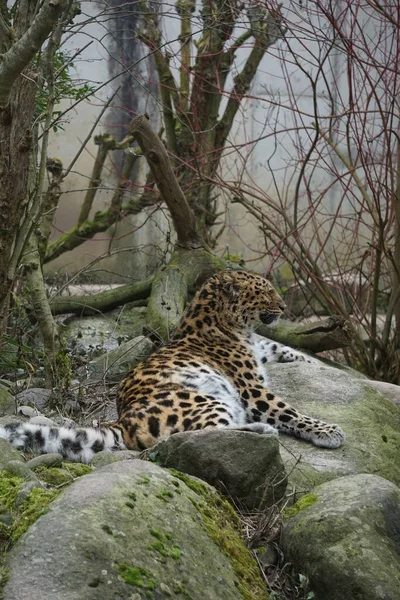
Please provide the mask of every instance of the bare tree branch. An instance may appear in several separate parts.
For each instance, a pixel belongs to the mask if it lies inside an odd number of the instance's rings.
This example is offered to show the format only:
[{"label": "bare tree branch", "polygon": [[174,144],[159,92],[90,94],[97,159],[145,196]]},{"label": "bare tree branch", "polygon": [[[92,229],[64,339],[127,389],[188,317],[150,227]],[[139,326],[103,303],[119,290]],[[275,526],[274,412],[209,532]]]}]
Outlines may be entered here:
[{"label": "bare tree branch", "polygon": [[164,145],[149,124],[147,115],[142,115],[133,119],[128,128],[130,133],[135,137],[147,160],[162,197],[169,209],[173,220],[178,240],[177,245],[183,248],[192,249],[204,247],[204,243],[197,229],[195,216],[189,205],[175,176],[168,158]]}]

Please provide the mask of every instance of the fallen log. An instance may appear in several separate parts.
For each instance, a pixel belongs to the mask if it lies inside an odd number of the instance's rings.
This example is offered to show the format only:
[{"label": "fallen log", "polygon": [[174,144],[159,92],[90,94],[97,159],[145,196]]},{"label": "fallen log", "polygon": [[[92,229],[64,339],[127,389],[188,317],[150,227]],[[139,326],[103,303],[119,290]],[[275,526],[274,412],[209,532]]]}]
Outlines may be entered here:
[{"label": "fallen log", "polygon": [[72,313],[82,315],[92,315],[101,312],[106,312],[126,303],[145,299],[150,296],[153,278],[149,278],[145,280],[89,296],[59,297],[51,300],[50,305],[52,314],[61,314]]},{"label": "fallen log", "polygon": [[317,353],[349,346],[351,343],[352,333],[351,324],[347,318],[339,316],[331,316],[316,322],[308,323],[294,323],[289,321],[281,320],[275,325],[259,325],[255,332],[275,341],[296,348],[300,348]]}]

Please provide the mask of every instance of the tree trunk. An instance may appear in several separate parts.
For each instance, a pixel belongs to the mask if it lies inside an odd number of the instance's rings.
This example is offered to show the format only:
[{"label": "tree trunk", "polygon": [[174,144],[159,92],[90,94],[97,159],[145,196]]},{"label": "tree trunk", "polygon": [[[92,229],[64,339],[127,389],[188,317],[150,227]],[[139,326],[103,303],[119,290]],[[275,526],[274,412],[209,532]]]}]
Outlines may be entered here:
[{"label": "tree trunk", "polygon": [[1,216],[0,225],[0,307],[6,301],[12,282],[12,275],[8,269],[16,235],[27,201],[26,197],[29,169],[30,152],[32,143],[32,123],[35,110],[35,97],[36,87],[32,77],[32,73],[26,73],[27,77],[20,77],[12,89],[10,103],[6,108],[0,109],[0,212]]}]

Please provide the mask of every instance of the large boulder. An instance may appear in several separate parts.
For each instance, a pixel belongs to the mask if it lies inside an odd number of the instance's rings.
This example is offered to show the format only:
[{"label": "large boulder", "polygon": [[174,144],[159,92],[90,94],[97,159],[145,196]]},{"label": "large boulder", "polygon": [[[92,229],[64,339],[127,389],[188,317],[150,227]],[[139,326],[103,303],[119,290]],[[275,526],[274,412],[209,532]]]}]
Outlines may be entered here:
[{"label": "large boulder", "polygon": [[196,600],[268,600],[268,594],[254,560],[240,539],[238,519],[230,505],[209,486],[185,475],[173,474],[149,462],[131,459],[103,467],[75,482],[49,506],[48,512],[39,518],[20,539],[8,555],[7,566],[9,578],[4,588],[4,600],[30,600],[35,597],[44,600],[92,600],[188,598]]},{"label": "large boulder", "polygon": [[346,434],[346,440],[343,446],[335,450],[318,448],[297,438],[280,434],[281,453],[289,478],[289,486],[295,487],[298,493],[303,493],[328,480],[348,474],[366,473],[377,474],[400,486],[400,410],[371,384],[368,379],[361,378],[349,371],[345,371],[320,363],[295,362],[297,363],[275,363],[267,365],[270,389],[307,415],[340,425]]},{"label": "large boulder", "polygon": [[291,562],[297,571],[308,576],[316,600],[398,600],[400,596],[400,489],[392,483],[374,475],[358,475],[339,478],[316,487],[311,494],[304,496],[289,512],[289,519],[283,529],[282,542],[286,560]]},{"label": "large boulder", "polygon": [[285,493],[287,481],[285,469],[279,451],[279,443],[275,436],[235,430],[210,429],[202,431],[177,433],[157,445],[149,453],[151,457],[165,467],[171,467],[202,479],[215,487],[222,493],[234,499],[236,504],[243,509],[251,511],[262,508],[281,499]]}]

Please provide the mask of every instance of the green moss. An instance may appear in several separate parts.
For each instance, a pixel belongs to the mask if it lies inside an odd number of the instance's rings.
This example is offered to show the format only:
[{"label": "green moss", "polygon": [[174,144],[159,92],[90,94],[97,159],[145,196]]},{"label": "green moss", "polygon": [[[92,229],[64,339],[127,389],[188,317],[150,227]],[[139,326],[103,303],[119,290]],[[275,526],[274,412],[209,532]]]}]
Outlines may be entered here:
[{"label": "green moss", "polygon": [[13,528],[12,541],[15,543],[19,538],[39,517],[47,512],[48,506],[55,498],[59,493],[56,491],[51,491],[35,488],[30,493],[24,502],[21,506],[15,519]]},{"label": "green moss", "polygon": [[65,462],[62,464],[63,468],[67,469],[73,476],[75,478],[91,473],[94,469],[89,465],[81,463],[75,463]]},{"label": "green moss", "polygon": [[91,466],[79,463],[72,463],[64,462],[61,467],[39,467],[36,469],[36,473],[40,479],[49,485],[56,487],[71,483],[77,478],[83,475],[90,473],[92,470]]},{"label": "green moss", "polygon": [[9,510],[13,506],[18,492],[20,488],[23,483],[23,479],[16,476],[12,475],[7,471],[2,470],[0,473],[0,514],[5,512]]},{"label": "green moss", "polygon": [[173,469],[169,469],[173,475],[182,481],[201,498],[201,501],[194,500],[193,504],[202,516],[205,527],[210,537],[229,558],[237,578],[236,584],[239,592],[244,600],[266,600],[269,596],[260,574],[258,566],[250,552],[246,548],[240,536],[240,523],[239,518],[230,503],[201,483],[196,481],[188,476]]},{"label": "green moss", "polygon": [[150,529],[150,534],[160,540],[164,539],[163,538],[163,534],[160,532],[156,530],[152,529]]},{"label": "green moss", "polygon": [[168,503],[170,498],[173,498],[174,495],[172,491],[168,490],[163,490],[158,494],[156,494],[156,497],[162,500],[167,503]]},{"label": "green moss", "polygon": [[172,537],[170,534],[162,534],[159,530],[150,529],[150,534],[158,540],[154,542],[149,546],[149,549],[154,550],[161,554],[163,557],[167,557],[172,558],[175,560],[179,560],[181,557],[181,552],[177,543],[171,543]]},{"label": "green moss", "polygon": [[180,582],[176,582],[175,584],[174,582],[173,590],[175,594],[182,595],[186,598],[190,599],[191,597],[189,593],[184,586]]},{"label": "green moss", "polygon": [[140,485],[146,485],[146,484],[150,483],[150,478],[146,476],[142,475],[139,475],[139,481],[137,483]]},{"label": "green moss", "polygon": [[156,585],[155,581],[152,577],[150,571],[140,567],[135,567],[124,564],[122,564],[117,567],[118,574],[119,573],[124,581],[130,585],[149,590],[155,589]]},{"label": "green moss", "polygon": [[318,499],[318,495],[310,493],[301,497],[292,507],[288,509],[284,512],[284,516],[285,520],[293,517],[301,511],[314,504]]},{"label": "green moss", "polygon": [[58,386],[62,389],[67,389],[70,387],[72,379],[72,368],[70,359],[64,348],[56,353],[55,360],[55,370]]}]

